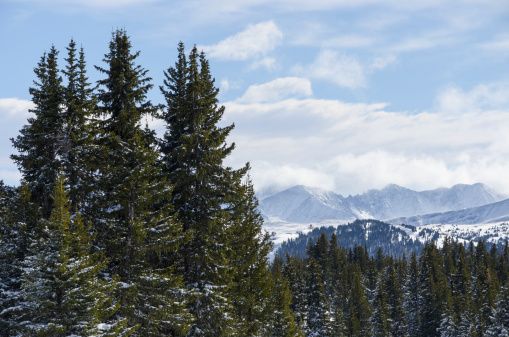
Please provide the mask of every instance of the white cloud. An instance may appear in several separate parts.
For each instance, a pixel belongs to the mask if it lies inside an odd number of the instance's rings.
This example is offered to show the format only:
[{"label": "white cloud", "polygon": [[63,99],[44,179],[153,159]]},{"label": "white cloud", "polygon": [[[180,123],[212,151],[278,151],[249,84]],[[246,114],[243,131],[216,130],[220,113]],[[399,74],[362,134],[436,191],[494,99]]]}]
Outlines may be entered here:
[{"label": "white cloud", "polygon": [[[370,188],[380,188],[392,182],[414,189],[425,189],[462,183],[483,182],[503,193],[509,194],[509,180],[504,178],[509,170],[509,134],[506,127],[509,114],[509,84],[484,84],[465,92],[458,89],[446,90],[437,97],[437,107],[431,112],[424,111],[417,113],[387,111],[387,104],[353,104],[333,100],[301,99],[290,99],[268,103],[226,102],[226,119],[235,121],[236,127],[231,137],[237,144],[237,150],[230,159],[233,167],[249,160],[252,164],[255,187],[259,190],[275,186],[288,187],[295,184],[310,184],[344,193],[360,193]],[[458,114],[458,106],[470,108]]]},{"label": "white cloud", "polygon": [[383,69],[389,65],[393,63],[397,60],[395,56],[391,55],[383,57],[378,57],[374,59],[373,63],[371,64],[370,69],[374,70],[378,70]]},{"label": "white cloud", "polygon": [[342,87],[354,89],[366,86],[365,71],[362,65],[355,58],[344,55],[341,55],[334,51],[329,50],[325,50],[319,53],[313,64],[305,67],[299,66],[294,67],[294,72],[300,75],[329,81],[333,82]]},{"label": "white cloud", "polygon": [[386,107],[387,103],[376,103],[372,104],[358,103],[346,103],[334,100],[306,99],[285,99],[285,100],[274,102],[244,104],[240,102],[227,102],[224,104],[226,108],[225,119],[231,119],[238,118],[238,116],[250,116],[254,118],[261,115],[282,116],[291,116],[303,118],[310,115],[314,120],[315,116],[328,121],[328,126],[331,126],[330,121],[345,119],[347,115],[354,119],[360,116],[378,111]]},{"label": "white cloud", "polygon": [[[22,100],[15,98],[0,98],[0,133],[3,138],[3,144],[11,145],[10,138],[15,138],[22,127],[27,122],[27,118],[30,116],[29,109],[33,108],[33,103],[30,101]],[[15,167],[9,156],[15,152],[13,146],[2,146],[0,149],[0,177],[7,185],[14,185],[18,183],[21,176]]]},{"label": "white cloud", "polygon": [[209,58],[216,58],[224,60],[245,60],[262,56],[276,48],[282,42],[283,34],[273,21],[269,21],[253,25],[248,26],[245,30],[235,35],[229,37],[215,45],[209,46],[201,46],[198,48],[204,50]]},{"label": "white cloud", "polygon": [[275,68],[275,64],[276,60],[274,58],[268,57],[263,58],[263,59],[253,62],[250,67],[253,70],[255,70],[261,67],[263,67],[267,69],[268,70],[272,70]]},{"label": "white cloud", "polygon": [[11,120],[15,119],[24,121],[29,115],[28,109],[33,108],[33,103],[30,101],[22,100],[15,98],[0,98],[0,119],[4,121]]},{"label": "white cloud", "polygon": [[312,94],[311,84],[309,80],[304,78],[290,77],[279,78],[264,84],[250,86],[244,94],[244,95],[237,100],[237,102],[244,103],[257,103],[277,101],[291,96],[302,97],[311,96]]},{"label": "white cloud", "polygon": [[333,190],[335,188],[334,183],[334,177],[331,175],[314,169],[290,164],[286,165],[273,165],[268,162],[260,162],[256,166],[250,173],[252,178],[256,182],[255,189],[260,190],[264,187],[270,188],[272,190],[282,190],[297,185],[311,186],[329,190]]},{"label": "white cloud", "polygon": [[436,99],[436,109],[439,111],[446,111],[452,113],[462,113],[474,111],[478,111],[482,109],[509,109],[509,83],[498,83],[494,84],[482,84],[478,85],[468,92],[465,92],[459,88],[454,86],[448,86],[439,93]]},{"label": "white cloud", "polygon": [[495,39],[491,41],[479,44],[480,47],[486,50],[497,52],[509,52],[509,34],[503,34],[505,35],[500,35]]},{"label": "white cloud", "polygon": [[222,81],[221,79],[220,85],[221,91],[228,92],[230,88],[230,84],[228,80],[224,79]]}]

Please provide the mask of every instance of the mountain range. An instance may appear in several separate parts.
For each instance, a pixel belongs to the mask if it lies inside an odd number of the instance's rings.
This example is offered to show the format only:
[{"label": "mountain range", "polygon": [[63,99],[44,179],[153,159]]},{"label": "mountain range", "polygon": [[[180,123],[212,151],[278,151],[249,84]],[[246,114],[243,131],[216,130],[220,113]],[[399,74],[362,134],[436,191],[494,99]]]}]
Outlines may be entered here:
[{"label": "mountain range", "polygon": [[484,184],[478,183],[471,185],[459,184],[449,188],[441,188],[425,191],[416,191],[392,184],[380,190],[371,190],[359,195],[344,197],[331,191],[299,185],[262,199],[259,204],[259,210],[268,222],[283,221],[297,223],[313,222],[331,219],[345,220],[364,219],[386,220],[391,223],[406,223],[414,225],[421,225],[433,223],[463,223],[467,224],[487,222],[488,220],[499,221],[505,221],[509,219],[509,199],[493,191]]}]

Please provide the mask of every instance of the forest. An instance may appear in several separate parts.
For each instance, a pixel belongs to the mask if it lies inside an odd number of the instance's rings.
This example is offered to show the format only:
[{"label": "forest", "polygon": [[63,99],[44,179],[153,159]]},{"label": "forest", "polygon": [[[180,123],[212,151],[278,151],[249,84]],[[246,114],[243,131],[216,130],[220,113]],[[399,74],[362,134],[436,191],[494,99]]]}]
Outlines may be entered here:
[{"label": "forest", "polygon": [[[234,125],[219,127],[225,108],[218,103],[218,92],[206,55],[195,47],[187,53],[183,42],[177,46],[177,62],[164,71],[165,81],[159,88],[166,104],[153,105],[147,97],[153,86],[147,70],[135,62],[141,53],[133,50],[126,30],[114,31],[102,66],[94,67],[104,77],[95,84],[89,82],[85,52],[71,39],[60,67],[59,52],[53,45],[34,68],[35,80],[29,91],[34,105],[29,119],[12,143],[17,152],[11,156],[24,178],[16,188],[0,184],[0,336],[273,336],[509,336],[509,246],[488,248],[482,241],[467,247],[447,239],[440,249],[432,242],[408,255],[406,250],[394,257],[379,249],[375,255],[362,246],[339,247],[337,236],[323,234],[308,242],[305,254],[277,255],[272,262],[268,259],[273,247],[263,225],[247,164],[235,169],[223,163],[236,146],[226,140]],[[162,120],[166,131],[161,139],[143,122],[146,115]]]}]

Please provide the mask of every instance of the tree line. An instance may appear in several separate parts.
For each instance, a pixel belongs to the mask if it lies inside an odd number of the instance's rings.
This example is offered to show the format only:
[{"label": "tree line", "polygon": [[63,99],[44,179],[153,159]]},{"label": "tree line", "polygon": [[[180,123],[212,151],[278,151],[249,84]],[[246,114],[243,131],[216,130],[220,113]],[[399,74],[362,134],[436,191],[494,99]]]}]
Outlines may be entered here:
[{"label": "tree line", "polygon": [[[125,29],[113,32],[103,65],[95,67],[104,77],[95,84],[89,83],[84,48],[78,49],[74,41],[69,42],[63,68],[59,67],[59,52],[54,46],[42,56],[34,70],[36,79],[30,90],[33,104],[32,115],[12,143],[17,152],[11,156],[23,176],[19,187],[0,186],[0,336],[299,336],[301,332],[289,308],[290,294],[285,281],[270,272],[268,254],[272,248],[268,235],[262,231],[262,220],[249,176],[249,163],[237,170],[222,163],[235,148],[225,140],[234,126],[218,127],[224,111],[217,98],[218,93],[206,56],[195,47],[187,54],[183,43],[179,43],[177,61],[164,72],[165,79],[160,88],[166,104],[153,105],[146,96],[153,87],[147,70],[136,63],[140,52],[134,52]],[[142,122],[146,115],[163,120],[166,130],[161,140]]]},{"label": "tree line", "polygon": [[306,256],[296,255],[276,256],[271,268],[275,275],[281,275],[287,281],[293,296],[290,306],[306,336],[409,336],[413,337],[494,336],[509,336],[509,245],[507,241],[500,251],[495,244],[488,250],[483,241],[466,245],[446,238],[440,248],[432,241],[421,250],[419,257],[414,251],[409,257],[405,255],[398,257],[384,254],[381,248],[375,255],[369,254],[366,246],[358,245],[349,249],[339,246],[337,237],[334,232],[329,239],[324,232],[316,239],[310,238]]}]

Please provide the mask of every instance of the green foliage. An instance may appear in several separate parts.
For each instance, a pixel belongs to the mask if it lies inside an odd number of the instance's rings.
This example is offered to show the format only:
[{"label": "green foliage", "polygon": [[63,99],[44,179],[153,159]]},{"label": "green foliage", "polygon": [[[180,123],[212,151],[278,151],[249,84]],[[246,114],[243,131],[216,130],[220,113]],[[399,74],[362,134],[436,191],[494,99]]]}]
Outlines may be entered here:
[{"label": "green foliage", "polygon": [[98,96],[101,105],[100,110],[104,117],[99,136],[98,156],[105,159],[98,165],[99,176],[96,189],[97,199],[95,203],[95,224],[98,235],[98,244],[107,254],[111,261],[108,268],[110,273],[118,275],[122,286],[119,291],[121,308],[119,314],[129,319],[129,324],[140,327],[135,335],[152,336],[167,332],[178,335],[186,332],[192,319],[185,308],[186,301],[181,278],[173,273],[174,265],[165,256],[176,252],[180,244],[185,241],[181,226],[171,216],[172,207],[168,203],[172,190],[157,162],[158,156],[152,131],[141,128],[141,117],[155,112],[155,108],[146,98],[148,90],[152,87],[146,70],[134,63],[140,52],[131,53],[131,44],[125,31],[119,30],[113,34],[109,53],[105,55],[106,69],[96,67],[107,76],[98,83],[104,87]]},{"label": "green foliage", "polygon": [[48,54],[45,53],[34,70],[37,80],[29,91],[32,97],[32,101],[35,107],[29,111],[35,116],[28,118],[28,123],[20,131],[20,135],[10,140],[19,153],[10,156],[18,166],[24,178],[27,182],[32,192],[31,196],[41,207],[42,212],[45,217],[49,216],[52,204],[51,194],[56,177],[61,165],[59,138],[62,136],[64,120],[63,116],[64,96],[64,90],[62,84],[62,78],[59,74],[58,63],[58,52],[53,45]]},{"label": "green foliage", "polygon": [[24,280],[21,288],[20,305],[24,308],[18,320],[24,336],[78,335],[83,336],[121,336],[130,335],[132,330],[125,327],[126,322],[113,318],[119,306],[112,294],[118,283],[113,279],[101,279],[98,274],[106,268],[104,256],[99,252],[91,252],[92,238],[89,234],[90,227],[85,226],[79,214],[71,220],[70,204],[65,191],[63,176],[58,176],[53,196],[54,206],[49,220],[41,220],[38,237],[33,237],[23,264]]}]

